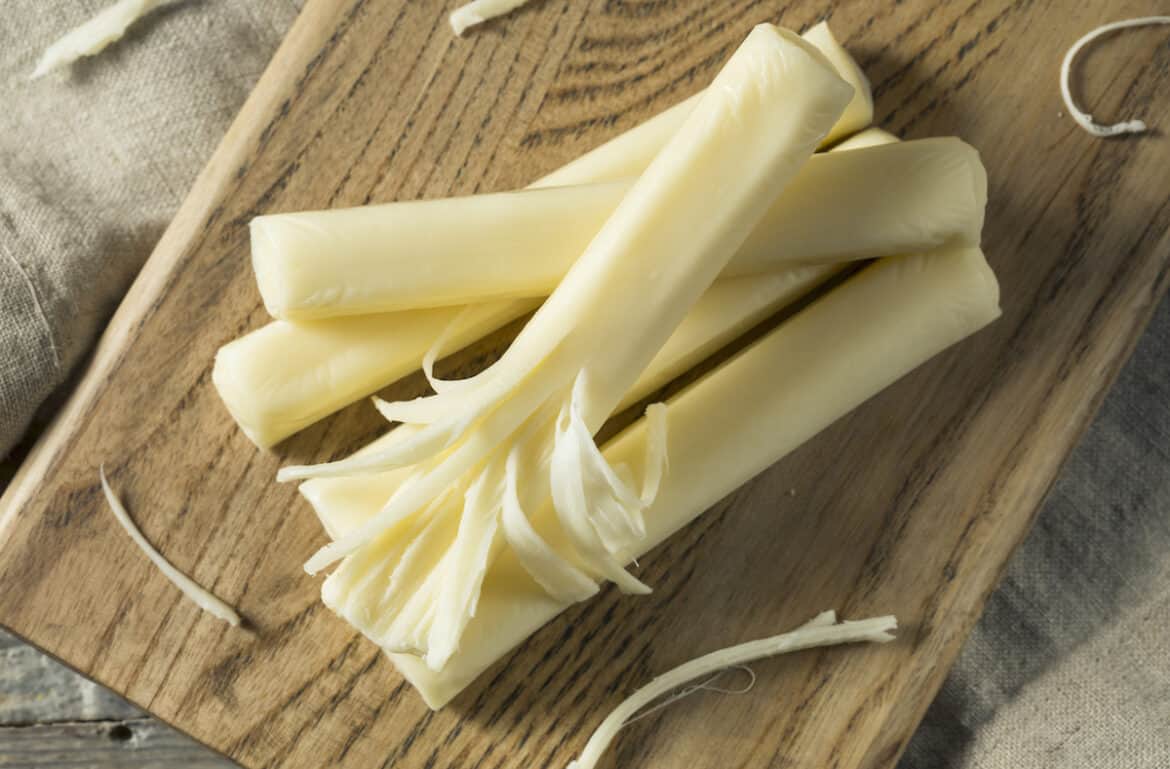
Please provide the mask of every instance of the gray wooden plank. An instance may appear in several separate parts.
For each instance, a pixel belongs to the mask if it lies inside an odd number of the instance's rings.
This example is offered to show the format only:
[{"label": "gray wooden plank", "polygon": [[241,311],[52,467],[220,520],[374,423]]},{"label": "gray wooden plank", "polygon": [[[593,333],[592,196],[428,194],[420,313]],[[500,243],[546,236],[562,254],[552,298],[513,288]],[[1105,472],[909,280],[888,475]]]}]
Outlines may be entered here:
[{"label": "gray wooden plank", "polygon": [[108,690],[78,674],[0,629],[0,726],[51,722],[88,721],[135,718],[143,715],[139,710]]},{"label": "gray wooden plank", "polygon": [[116,767],[120,769],[233,769],[236,765],[151,717],[121,721],[82,722],[0,727],[0,767],[18,767],[32,769],[36,767],[100,769]]}]

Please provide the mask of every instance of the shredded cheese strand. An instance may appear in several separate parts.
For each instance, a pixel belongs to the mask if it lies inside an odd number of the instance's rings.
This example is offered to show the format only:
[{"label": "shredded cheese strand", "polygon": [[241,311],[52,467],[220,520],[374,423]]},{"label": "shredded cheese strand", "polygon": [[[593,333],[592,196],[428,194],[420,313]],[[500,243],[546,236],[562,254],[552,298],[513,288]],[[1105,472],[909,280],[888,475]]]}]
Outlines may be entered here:
[{"label": "shredded cheese strand", "polygon": [[519,485],[518,481],[521,445],[517,444],[510,451],[506,466],[505,492],[502,505],[501,522],[506,541],[515,552],[522,566],[542,588],[557,600],[569,603],[585,600],[598,592],[599,586],[587,575],[555,551],[534,528],[524,511],[519,498]]},{"label": "shredded cheese strand", "polygon": [[[465,305],[447,325],[424,355],[422,361],[422,370],[427,381],[436,393],[453,391],[471,384],[471,380],[445,380],[437,379],[434,375],[434,365],[449,343],[450,339],[464,326],[477,308],[475,305]],[[376,402],[386,403],[376,398]]]},{"label": "shredded cheese strand", "polygon": [[620,729],[641,709],[663,695],[691,681],[716,671],[764,658],[810,648],[860,642],[884,643],[894,639],[892,632],[897,626],[895,616],[886,616],[837,624],[835,612],[829,611],[821,614],[805,625],[787,633],[718,650],[689,661],[656,678],[629,697],[610,713],[590,738],[580,757],[569,765],[569,769],[593,769]]},{"label": "shredded cheese strand", "polygon": [[134,542],[166,577],[187,597],[205,611],[235,627],[240,625],[241,618],[233,608],[196,583],[166,560],[146,539],[130,517],[124,506],[110,486],[102,465],[99,469],[102,488],[106,499],[116,519]]},{"label": "shredded cheese strand", "polygon": [[1092,115],[1082,110],[1076,105],[1071,92],[1070,81],[1072,67],[1077,56],[1085,46],[1100,37],[1113,32],[1136,27],[1170,24],[1170,16],[1151,16],[1119,21],[1100,26],[1081,37],[1066,52],[1060,69],[1060,87],[1063,100],[1070,115],[1078,125],[1091,135],[1104,138],[1118,135],[1145,133],[1148,129],[1147,123],[1139,119],[1132,119],[1109,125],[1101,125],[1095,122]]},{"label": "shredded cheese strand", "polygon": [[[720,670],[701,683],[688,686],[669,696],[660,702],[643,710],[623,723],[620,728],[625,728],[666,708],[700,691],[707,691],[726,694],[746,694],[753,689],[757,680],[757,676],[753,670],[745,665],[739,665]],[[744,686],[737,689],[728,689],[712,685],[724,674],[734,670],[743,670],[749,677],[749,682]]]},{"label": "shredded cheese strand", "polygon": [[600,501],[590,499],[582,475],[580,443],[568,433],[569,425],[567,417],[558,418],[557,432],[550,467],[551,490],[554,510],[573,547],[589,568],[615,583],[623,592],[631,594],[647,594],[652,591],[649,587],[627,572],[606,546],[601,530],[602,524],[590,503]]},{"label": "shredded cheese strand", "polygon": [[54,70],[68,65],[81,58],[97,54],[109,45],[123,37],[127,29],[135,22],[158,6],[172,0],[122,0],[106,8],[84,23],[70,31],[49,46],[43,53],[29,79],[37,79]]},{"label": "shredded cheese strand", "polygon": [[464,505],[455,537],[441,564],[444,574],[435,602],[434,620],[428,635],[426,662],[433,669],[440,670],[457,651],[466,626],[475,614],[485,575],[498,550],[499,518],[497,512],[503,479],[493,466],[478,476],[465,494]]},{"label": "shredded cheese strand", "polygon": [[530,0],[475,0],[458,8],[448,16],[450,24],[456,36],[462,36],[467,29],[508,13],[526,4]]},{"label": "shredded cheese strand", "polygon": [[[361,547],[397,520],[427,502],[499,447],[552,393],[557,380],[543,381],[558,372],[554,368],[540,370],[534,374],[535,385],[504,404],[481,423],[472,440],[466,440],[421,475],[409,488],[403,486],[376,515],[357,529],[320,549],[305,565],[305,570],[312,575]],[[339,475],[345,474],[348,463],[384,458],[387,452],[394,452],[395,446],[382,451],[358,455],[327,465],[311,466],[304,468],[283,468],[277,480],[287,480],[286,471],[316,473],[322,468],[330,468],[329,472]],[[426,428],[402,444],[410,443],[413,438],[426,435],[431,428]]]},{"label": "shredded cheese strand", "polygon": [[647,430],[646,451],[643,482],[640,498],[643,507],[648,508],[654,501],[664,478],[669,469],[668,434],[668,411],[665,403],[661,402],[649,405],[644,412]]}]

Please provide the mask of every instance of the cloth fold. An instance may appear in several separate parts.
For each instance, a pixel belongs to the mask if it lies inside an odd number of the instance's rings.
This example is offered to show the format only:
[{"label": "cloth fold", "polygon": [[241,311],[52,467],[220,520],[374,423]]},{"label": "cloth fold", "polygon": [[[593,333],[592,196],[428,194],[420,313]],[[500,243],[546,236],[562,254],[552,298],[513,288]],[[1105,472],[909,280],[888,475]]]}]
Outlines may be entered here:
[{"label": "cloth fold", "polygon": [[107,0],[6,0],[0,32],[0,189],[0,457],[4,457],[21,437],[39,405],[63,382],[89,349],[267,63],[300,7],[294,0],[181,0],[160,6],[131,27],[125,37],[100,54],[33,82],[28,78],[45,47],[107,6]]},{"label": "cloth fold", "polygon": [[[182,0],[157,8],[103,54],[33,83],[27,79],[45,46],[106,6],[108,0],[8,0],[0,33],[0,264],[0,457],[18,440],[36,409],[83,357],[262,71],[300,7],[299,0]],[[1165,304],[1084,442],[1077,450],[902,761],[901,769],[1019,769],[1092,766],[1104,769],[1159,769],[1170,766],[1170,662],[1170,456],[1170,306]]]}]

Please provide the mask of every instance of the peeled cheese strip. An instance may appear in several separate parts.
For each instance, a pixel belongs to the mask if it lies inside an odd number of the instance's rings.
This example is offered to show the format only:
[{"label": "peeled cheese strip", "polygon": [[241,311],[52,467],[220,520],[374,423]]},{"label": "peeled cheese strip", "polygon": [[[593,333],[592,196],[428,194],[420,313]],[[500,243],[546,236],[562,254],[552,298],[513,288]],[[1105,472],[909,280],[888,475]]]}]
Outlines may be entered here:
[{"label": "peeled cheese strip", "polygon": [[[531,186],[536,187],[566,186],[598,181],[610,181],[636,176],[644,170],[657,152],[676,131],[698,102],[701,93],[694,95],[543,177]],[[822,52],[843,79],[854,89],[854,95],[842,115],[823,141],[822,146],[828,146],[869,125],[873,118],[873,104],[870,84],[857,63],[834,37],[826,22],[821,22],[806,31],[802,37]]]},{"label": "peeled cheese strip", "polygon": [[[549,295],[632,186],[632,179],[613,182],[258,217],[252,221],[252,259],[260,291],[270,315],[293,320]],[[941,247],[978,245],[986,202],[987,179],[977,151],[957,138],[932,138],[814,155],[770,207],[723,271],[723,276],[751,275],[787,267],[933,250]]]},{"label": "peeled cheese strip", "polygon": [[1072,96],[1070,82],[1072,66],[1083,47],[1104,35],[1123,30],[1145,26],[1162,25],[1170,24],[1170,16],[1151,16],[1118,21],[1100,26],[1084,35],[1071,46],[1063,58],[1060,73],[1060,88],[1062,97],[1069,114],[1079,126],[1091,135],[1102,138],[1127,134],[1141,134],[1148,130],[1146,123],[1138,119],[1133,119],[1109,125],[1101,125],[1095,122],[1092,115],[1080,109]]},{"label": "peeled cheese strip", "polygon": [[86,22],[72,30],[48,47],[44,52],[31,76],[35,79],[86,56],[94,55],[122,37],[132,24],[159,5],[174,0],[120,0],[102,11]]},{"label": "peeled cheese strip", "polygon": [[[217,356],[213,378],[229,411],[251,439],[262,448],[269,447],[315,421],[413,372],[441,330],[457,320],[470,325],[466,344],[529,312],[535,305],[529,300],[516,300],[488,310],[476,325],[477,310],[471,310],[473,317],[460,319],[457,308],[443,308],[416,316],[414,311],[382,316],[378,320],[306,326],[277,322],[226,345],[232,349]],[[611,180],[641,171],[678,128],[698,97],[693,97],[691,107],[667,117],[665,112],[606,143],[533,185],[578,184]],[[863,128],[873,117],[869,86],[856,63],[834,38],[823,22],[805,33],[804,38],[819,48],[856,92],[834,132],[843,134]],[[357,337],[375,329],[374,340],[364,344]],[[370,352],[368,356],[343,351],[353,345]],[[315,351],[311,356],[291,352],[303,349]],[[252,365],[250,360],[263,361],[262,366]],[[235,385],[219,388],[220,382]],[[282,388],[282,380],[292,384]]]},{"label": "peeled cheese strip", "polygon": [[475,0],[459,7],[449,15],[449,21],[453,31],[457,36],[461,36],[469,28],[506,14],[526,4],[530,0]]},{"label": "peeled cheese strip", "polygon": [[133,522],[123,504],[109,485],[103,468],[98,469],[103,493],[117,521],[139,548],[155,565],[184,595],[195,603],[203,610],[233,626],[240,625],[241,620],[237,612],[223,601],[195,582],[165,559],[148,541]]},{"label": "peeled cheese strip", "polygon": [[[729,361],[678,394],[667,404],[669,471],[652,506],[644,512],[646,536],[623,560],[641,557],[722,498],[877,393],[942,350],[982,328],[999,316],[997,283],[980,250],[972,248],[941,253],[888,258],[859,272]],[[512,551],[503,551],[484,580],[476,615],[466,627],[462,645],[440,673],[413,656],[392,653],[392,660],[433,709],[441,707],[485,670],[567,606],[551,597],[530,578]],[[344,536],[378,512],[378,499],[335,496],[312,499],[318,514],[335,536]],[[639,421],[604,447],[609,463],[641,469],[646,426]],[[553,544],[559,543],[554,517],[547,508],[533,518],[533,525]]]},{"label": "peeled cheese strip", "polygon": [[[448,331],[448,350],[468,345],[538,306],[538,300],[485,302],[460,308],[440,308],[302,322],[275,321],[221,347],[211,375],[221,398],[246,436],[261,448],[267,448],[336,411],[416,371],[437,337]],[[839,270],[838,264],[790,268],[772,274],[720,280],[702,297],[656,359],[662,363],[646,370],[656,384],[623,403],[622,408],[666,383],[787,304],[797,300]]]},{"label": "peeled cheese strip", "polygon": [[863,642],[884,643],[894,640],[892,633],[898,627],[894,616],[877,617],[864,620],[836,622],[836,613],[828,610],[794,631],[718,650],[689,661],[655,678],[618,705],[602,722],[589,739],[579,758],[569,764],[569,769],[593,769],[620,729],[642,709],[660,697],[688,683],[711,673],[765,658],[812,648]]}]

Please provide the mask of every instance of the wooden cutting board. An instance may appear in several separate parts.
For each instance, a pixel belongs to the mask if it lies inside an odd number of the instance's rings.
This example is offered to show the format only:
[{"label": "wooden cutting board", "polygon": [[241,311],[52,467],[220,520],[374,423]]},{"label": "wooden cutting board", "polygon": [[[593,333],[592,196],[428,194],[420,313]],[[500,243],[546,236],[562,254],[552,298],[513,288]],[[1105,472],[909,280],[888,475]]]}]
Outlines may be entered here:
[{"label": "wooden cutting board", "polygon": [[[0,623],[247,767],[564,767],[608,709],[651,676],[703,651],[790,628],[826,607],[852,617],[892,612],[902,620],[900,639],[887,647],[813,652],[756,664],[759,682],[747,697],[698,696],[622,732],[611,766],[889,767],[895,763],[1055,476],[1167,286],[1170,144],[1163,132],[1142,139],[1094,140],[1063,116],[1056,74],[1065,47],[1099,22],[1157,12],[1157,2],[867,0],[834,4],[829,23],[874,80],[879,124],[906,138],[957,133],[982,150],[992,185],[984,247],[1003,284],[1003,319],[915,372],[725,501],[643,561],[654,595],[635,599],[610,590],[562,615],[440,713],[430,713],[376,650],[323,608],[300,564],[325,538],[293,486],[272,483],[278,465],[335,456],[375,436],[381,422],[368,404],[358,404],[267,454],[256,451],[227,418],[208,376],[216,347],[266,321],[248,266],[247,223],[256,214],[515,188],[702,87],[754,23],[768,19],[801,30],[824,16],[827,4],[810,2],[544,0],[458,40],[446,26],[449,3],[415,0],[311,0],[110,324],[76,394],[26,462],[0,504]],[[1165,120],[1170,58],[1163,31],[1148,30],[1102,44],[1086,55],[1079,89],[1099,115]],[[98,464],[104,462],[147,536],[178,566],[240,608],[252,627],[233,631],[183,600],[117,528],[98,494]],[[414,378],[391,389],[399,398],[423,391]],[[468,366],[502,342],[499,337],[462,362]]]}]

